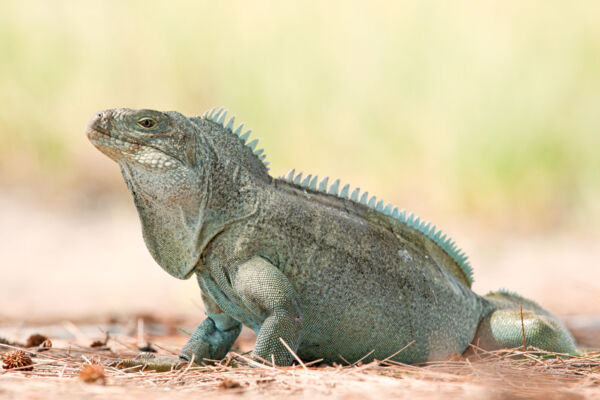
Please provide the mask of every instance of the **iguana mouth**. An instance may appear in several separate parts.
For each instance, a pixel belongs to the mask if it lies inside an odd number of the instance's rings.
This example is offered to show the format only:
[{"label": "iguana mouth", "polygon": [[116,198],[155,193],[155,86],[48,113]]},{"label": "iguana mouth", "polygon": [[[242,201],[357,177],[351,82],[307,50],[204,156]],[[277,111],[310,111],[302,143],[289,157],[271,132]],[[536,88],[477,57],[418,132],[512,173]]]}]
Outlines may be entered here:
[{"label": "iguana mouth", "polygon": [[113,146],[117,145],[125,148],[128,150],[135,150],[141,146],[143,146],[143,144],[138,143],[127,138],[119,135],[112,135],[107,131],[90,126],[87,131],[87,136],[94,144],[102,146]]},{"label": "iguana mouth", "polygon": [[108,155],[111,155],[108,153],[118,153],[115,150],[132,153],[145,144],[133,140],[130,138],[113,133],[111,135],[110,125],[111,123],[107,115],[104,111],[95,115],[89,122],[86,131],[87,136],[92,143],[102,151]]},{"label": "iguana mouth", "polygon": [[86,133],[89,139],[93,141],[100,139],[106,139],[111,138],[109,131],[93,125],[95,124],[91,121],[86,130]]}]

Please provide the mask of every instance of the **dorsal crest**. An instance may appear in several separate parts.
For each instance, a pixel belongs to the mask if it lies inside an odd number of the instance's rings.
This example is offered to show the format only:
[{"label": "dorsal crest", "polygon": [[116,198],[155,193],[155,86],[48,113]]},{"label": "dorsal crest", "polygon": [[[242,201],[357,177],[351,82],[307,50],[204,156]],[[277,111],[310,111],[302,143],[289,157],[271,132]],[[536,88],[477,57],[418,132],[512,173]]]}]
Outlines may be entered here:
[{"label": "dorsal crest", "polygon": [[[467,280],[471,285],[473,273],[468,258],[461,249],[457,247],[454,241],[434,225],[427,221],[405,210],[400,210],[391,203],[387,203],[373,195],[369,196],[369,192],[365,191],[361,193],[360,188],[351,189],[350,184],[341,185],[340,179],[336,179],[329,183],[329,176],[319,180],[318,176],[309,175],[303,176],[302,172],[296,174],[294,168],[280,179],[303,188],[349,200],[361,204],[397,221],[412,229],[419,231],[435,243],[449,255],[457,264]],[[235,135],[241,139],[243,144],[250,149],[256,158],[261,161],[268,170],[270,163],[265,161],[266,156],[263,148],[256,150],[258,139],[248,140],[252,130],[244,130],[244,123],[234,129],[235,117],[233,116],[226,122],[227,111],[223,108],[214,108],[202,114],[202,118],[217,124],[227,132]]]},{"label": "dorsal crest", "polygon": [[427,221],[405,210],[400,210],[391,203],[387,203],[373,195],[369,196],[369,192],[365,191],[361,193],[360,188],[355,188],[351,191],[350,184],[341,185],[340,179],[336,179],[329,185],[329,177],[324,177],[319,181],[318,176],[309,175],[303,176],[302,172],[296,174],[295,169],[291,169],[285,176],[279,177],[281,179],[304,188],[345,199],[364,205],[409,227],[422,233],[443,249],[458,265],[471,285],[473,278],[472,268],[465,253],[458,247],[454,241],[434,225]]},{"label": "dorsal crest", "polygon": [[250,149],[256,158],[261,161],[268,170],[271,162],[265,161],[266,155],[263,148],[257,149],[258,139],[248,140],[252,131],[248,129],[244,131],[244,123],[241,123],[238,127],[234,129],[235,120],[235,116],[231,116],[227,122],[227,110],[222,107],[217,109],[216,107],[207,111],[202,115],[202,119],[208,120],[221,126],[225,130],[239,137],[243,144]]}]

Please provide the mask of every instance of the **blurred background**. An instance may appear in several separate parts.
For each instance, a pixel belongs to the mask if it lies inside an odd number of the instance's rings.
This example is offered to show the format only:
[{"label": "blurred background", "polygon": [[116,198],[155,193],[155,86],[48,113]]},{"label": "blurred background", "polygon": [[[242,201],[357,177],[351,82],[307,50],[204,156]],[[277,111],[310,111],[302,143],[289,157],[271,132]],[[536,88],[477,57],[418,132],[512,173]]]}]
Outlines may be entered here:
[{"label": "blurred background", "polygon": [[86,122],[97,110],[115,107],[151,108],[197,115],[214,106],[225,106],[250,127],[265,149],[275,177],[291,169],[341,178],[432,221],[449,232],[470,256],[475,272],[475,290],[482,293],[504,286],[531,297],[561,315],[600,314],[600,178],[600,3],[591,1],[459,1],[291,2],[81,1],[1,0],[0,17],[0,319],[24,321],[63,318],[82,318],[132,312],[201,315],[202,305],[195,281],[179,282],[162,271],[145,250],[135,209],[115,163],[96,150],[84,137]]}]

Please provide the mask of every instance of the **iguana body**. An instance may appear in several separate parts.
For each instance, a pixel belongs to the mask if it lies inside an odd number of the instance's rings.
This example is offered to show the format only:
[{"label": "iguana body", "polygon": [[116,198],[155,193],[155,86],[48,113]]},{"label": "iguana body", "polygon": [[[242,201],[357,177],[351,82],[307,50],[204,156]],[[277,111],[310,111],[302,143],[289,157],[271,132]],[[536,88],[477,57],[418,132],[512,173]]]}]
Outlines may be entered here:
[{"label": "iguana body", "polygon": [[101,112],[90,121],[87,133],[93,144],[119,163],[140,215],[145,242],[157,263],[173,276],[182,279],[197,275],[207,316],[184,347],[180,357],[185,360],[220,359],[228,352],[244,324],[258,333],[253,355],[286,366],[294,360],[286,344],[303,360],[324,359],[327,363],[390,358],[407,363],[443,359],[452,353],[462,353],[473,341],[486,349],[522,346],[524,326],[526,344],[557,352],[574,352],[574,340],[558,319],[530,301],[504,291],[482,297],[471,291],[470,265],[454,243],[434,227],[349,187],[292,172],[285,179],[270,178],[261,150],[254,151],[256,140],[246,143],[249,134],[233,128],[233,117],[227,124],[222,110],[189,119],[178,113],[147,110],[114,109]]}]

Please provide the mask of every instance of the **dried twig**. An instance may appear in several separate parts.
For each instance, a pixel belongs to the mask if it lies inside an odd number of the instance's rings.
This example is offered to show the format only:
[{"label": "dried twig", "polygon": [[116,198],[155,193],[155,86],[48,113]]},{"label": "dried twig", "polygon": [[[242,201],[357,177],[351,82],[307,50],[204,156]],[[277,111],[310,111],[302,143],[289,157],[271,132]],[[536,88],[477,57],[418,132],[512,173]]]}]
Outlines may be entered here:
[{"label": "dried twig", "polygon": [[308,370],[308,369],[304,363],[284,340],[284,339],[280,337],[279,339],[284,346],[290,353],[294,358],[302,367],[304,370]]},{"label": "dried twig", "polygon": [[522,328],[522,335],[523,343],[522,345],[524,349],[526,349],[526,345],[525,332],[524,324],[523,311],[522,302],[520,302],[520,313]]},{"label": "dried twig", "polygon": [[385,358],[382,362],[385,362],[391,359],[402,352],[410,346],[415,343],[415,340],[413,340],[399,350],[391,355]]}]

